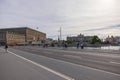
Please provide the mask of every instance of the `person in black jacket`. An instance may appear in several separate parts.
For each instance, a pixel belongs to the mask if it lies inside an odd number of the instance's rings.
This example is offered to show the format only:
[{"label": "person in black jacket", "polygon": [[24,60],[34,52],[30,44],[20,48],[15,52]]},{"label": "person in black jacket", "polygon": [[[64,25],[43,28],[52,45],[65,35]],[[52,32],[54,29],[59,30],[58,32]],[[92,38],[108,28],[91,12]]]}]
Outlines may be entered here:
[{"label": "person in black jacket", "polygon": [[78,49],[80,44],[79,43],[78,41],[77,45],[77,49]]},{"label": "person in black jacket", "polygon": [[7,52],[8,46],[6,43],[5,48],[6,53]]},{"label": "person in black jacket", "polygon": [[84,44],[81,44],[81,49],[84,49]]}]

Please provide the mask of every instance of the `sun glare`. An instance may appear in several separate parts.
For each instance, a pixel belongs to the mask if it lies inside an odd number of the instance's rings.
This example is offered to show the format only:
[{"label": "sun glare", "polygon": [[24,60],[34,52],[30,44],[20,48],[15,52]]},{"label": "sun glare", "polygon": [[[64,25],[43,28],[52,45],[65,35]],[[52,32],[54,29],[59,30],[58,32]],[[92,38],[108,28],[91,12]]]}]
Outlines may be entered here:
[{"label": "sun glare", "polygon": [[107,6],[113,6],[115,4],[115,0],[100,0],[100,3]]}]

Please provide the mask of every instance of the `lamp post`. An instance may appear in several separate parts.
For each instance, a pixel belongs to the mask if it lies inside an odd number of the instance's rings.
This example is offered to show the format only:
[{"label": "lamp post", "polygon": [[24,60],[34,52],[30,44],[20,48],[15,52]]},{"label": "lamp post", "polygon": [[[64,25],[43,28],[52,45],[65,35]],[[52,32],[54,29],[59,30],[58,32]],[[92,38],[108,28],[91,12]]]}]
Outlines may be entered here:
[{"label": "lamp post", "polygon": [[58,34],[58,39],[61,40],[62,40],[62,33],[61,26],[59,31],[58,29],[59,36]]},{"label": "lamp post", "polygon": [[59,31],[58,29],[58,39],[59,45],[61,45],[62,37],[62,31],[61,26]]},{"label": "lamp post", "polygon": [[62,42],[62,30],[60,26],[60,39]]}]

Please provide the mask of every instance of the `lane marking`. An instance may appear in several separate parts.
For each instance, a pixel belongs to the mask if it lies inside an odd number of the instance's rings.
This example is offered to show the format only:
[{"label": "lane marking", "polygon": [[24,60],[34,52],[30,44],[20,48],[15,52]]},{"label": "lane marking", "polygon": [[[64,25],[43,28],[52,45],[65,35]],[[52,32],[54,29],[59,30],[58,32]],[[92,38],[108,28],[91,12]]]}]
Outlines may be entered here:
[{"label": "lane marking", "polygon": [[108,54],[104,53],[106,54],[98,53],[98,54],[90,52],[81,52],[75,51],[71,51],[59,50],[61,49],[57,50],[59,49],[56,50],[47,48],[47,50],[48,50],[52,51],[50,50],[54,51],[58,51],[65,52],[66,54],[66,52],[78,54],[90,55],[95,56],[100,56],[114,58],[112,57],[116,58],[120,58],[120,56],[117,56],[120,54],[115,55],[117,54],[110,54],[106,53]]},{"label": "lane marking", "polygon": [[10,51],[7,51],[10,53],[18,57],[31,63],[37,66],[46,70],[50,72],[63,78],[67,80],[76,80],[72,78],[61,73],[53,70],[44,66],[37,63],[26,58],[16,54]]},{"label": "lane marking", "polygon": [[42,52],[48,54],[54,54],[51,52]]},{"label": "lane marking", "polygon": [[[69,55],[62,55],[65,57],[70,58],[81,59],[83,58],[79,56]],[[99,61],[95,60],[97,61],[93,60],[86,60],[88,61],[100,63],[107,63],[109,62],[107,61],[108,62],[104,61]],[[111,61],[109,63],[118,64],[120,64],[120,63]]]},{"label": "lane marking", "polygon": [[79,56],[69,55],[62,55],[65,57],[78,59],[83,59]]},{"label": "lane marking", "polygon": [[[73,63],[60,60],[56,59],[53,60],[56,60],[60,62],[67,63],[65,64],[70,64],[76,66],[78,66],[84,68],[93,70],[101,72],[104,72],[112,75],[119,76],[120,78],[120,74],[115,73],[106,71],[104,70],[94,68],[86,66]],[[48,57],[51,59],[52,59],[54,58],[52,58]],[[76,79],[72,79],[70,80],[74,80]],[[45,57],[45,56],[44,55],[44,57]]]},{"label": "lane marking", "polygon": [[118,64],[120,64],[119,62],[110,61],[109,63]]},{"label": "lane marking", "polygon": [[[120,74],[115,73],[106,71],[104,70],[99,69],[90,67],[88,66],[81,65],[73,63],[60,60],[58,61],[66,63],[76,66],[78,66],[84,68],[93,70],[106,73],[111,74],[117,76],[119,76],[120,78]],[[55,60],[57,60],[56,58]]]},{"label": "lane marking", "polygon": [[[87,66],[77,64],[69,62],[67,62],[65,61],[52,58],[48,57],[51,59],[58,60],[56,61],[62,62],[68,64],[75,65],[73,66],[78,66],[84,68],[93,70],[97,71],[102,72],[113,75],[118,76],[120,77],[120,74],[115,73],[106,71],[104,70],[99,69]],[[44,57],[45,57],[45,56],[44,55]]]}]

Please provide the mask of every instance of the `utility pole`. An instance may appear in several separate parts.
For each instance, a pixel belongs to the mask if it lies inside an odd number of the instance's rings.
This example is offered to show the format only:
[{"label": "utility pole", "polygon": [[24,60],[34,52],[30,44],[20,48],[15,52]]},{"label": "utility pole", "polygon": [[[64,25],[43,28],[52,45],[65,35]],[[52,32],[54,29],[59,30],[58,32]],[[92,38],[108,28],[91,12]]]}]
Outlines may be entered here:
[{"label": "utility pole", "polygon": [[59,46],[61,46],[62,36],[62,31],[60,26],[60,29],[58,31],[58,40]]},{"label": "utility pole", "polygon": [[58,34],[58,38],[61,42],[62,38],[62,33],[61,26],[59,31],[58,29],[59,36]]},{"label": "utility pole", "polygon": [[60,39],[62,42],[62,30],[60,26]]}]

